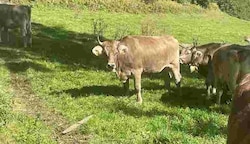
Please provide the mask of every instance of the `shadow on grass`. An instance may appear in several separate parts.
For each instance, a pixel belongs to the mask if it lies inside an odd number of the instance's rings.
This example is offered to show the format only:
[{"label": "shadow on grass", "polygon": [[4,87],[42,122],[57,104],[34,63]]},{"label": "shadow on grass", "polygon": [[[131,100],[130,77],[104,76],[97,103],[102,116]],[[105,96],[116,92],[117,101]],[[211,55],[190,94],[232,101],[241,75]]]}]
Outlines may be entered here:
[{"label": "shadow on grass", "polygon": [[[120,87],[116,85],[111,85],[107,86],[86,86],[79,89],[77,88],[70,89],[61,91],[62,92],[53,92],[54,95],[55,93],[59,95],[62,93],[66,93],[71,95],[71,97],[85,97],[91,95],[104,95],[117,97],[120,96],[125,96],[123,87]],[[130,95],[132,95],[132,93],[130,90]]]},{"label": "shadow on grass", "polygon": [[33,47],[25,50],[31,52],[32,52],[47,58],[52,62],[57,62],[71,66],[83,67],[87,69],[92,69],[92,68],[96,69],[107,70],[105,66],[105,59],[102,57],[97,57],[92,54],[92,48],[97,44],[95,35],[86,33],[79,33],[71,31],[66,30],[62,27],[48,27],[37,23],[33,23],[32,25],[35,32],[33,40]]},{"label": "shadow on grass", "polygon": [[173,106],[177,106],[195,108],[209,108],[209,107],[213,102],[209,100],[206,99],[206,91],[207,90],[193,87],[183,87],[181,88],[182,92],[182,95],[178,95],[177,89],[173,89],[173,92],[169,93],[166,93],[162,95],[161,100],[164,103],[169,104]]},{"label": "shadow on grass", "polygon": [[[61,93],[65,93],[69,94],[73,97],[82,97],[92,95],[104,95],[117,97],[120,96],[131,96],[136,94],[136,92],[134,88],[134,80],[132,79],[130,79],[130,84],[132,81],[132,86],[130,85],[129,91],[129,95],[125,95],[125,91],[122,83],[115,85],[108,85],[102,86],[100,85],[84,86],[81,88],[74,88],[65,90],[58,92],[52,92],[52,94],[56,94],[55,93],[60,95]],[[160,84],[157,82],[149,81],[147,81],[142,83],[142,89],[149,90],[155,90],[166,89],[166,87],[165,86]]]},{"label": "shadow on grass", "polygon": [[11,72],[17,73],[18,72],[24,72],[28,69],[31,68],[37,71],[50,72],[51,70],[39,64],[27,61],[24,61],[20,62],[8,62],[5,64]]},{"label": "shadow on grass", "polygon": [[150,109],[148,110],[143,110],[143,106],[142,106],[135,101],[134,100],[134,104],[128,104],[123,101],[118,101],[117,103],[117,101],[113,104],[115,108],[115,111],[124,113],[124,114],[135,117],[140,117],[144,116],[149,117],[153,117],[159,115],[163,115],[163,116],[165,115],[181,117],[178,113],[165,111],[166,110],[161,110],[157,108]]},{"label": "shadow on grass", "polygon": [[50,69],[43,66],[43,65],[30,61],[26,61],[22,59],[25,57],[25,54],[20,51],[21,50],[16,50],[11,48],[5,47],[0,47],[0,58],[4,60],[5,62],[5,66],[12,72],[24,72],[28,69],[31,68],[37,71],[41,71],[46,72],[52,71]]},{"label": "shadow on grass", "polygon": [[[38,56],[51,62],[55,62],[67,65],[68,66],[78,68],[94,69],[107,70],[105,67],[105,59],[101,57],[97,57],[93,55],[91,51],[94,46],[97,45],[96,40],[96,36],[91,34],[83,33],[79,33],[71,31],[66,30],[62,27],[48,27],[41,24],[36,23],[32,23],[32,28],[33,32],[32,39],[33,43],[32,44],[32,48],[22,48],[22,40],[19,35],[21,34],[12,32],[10,35],[11,44],[7,45],[5,43],[1,43],[1,46],[8,48],[13,50],[7,50],[11,53],[7,55],[8,60],[20,58],[25,58],[25,55],[21,54],[25,52],[31,55]],[[14,50],[21,50],[18,53]],[[27,65],[32,64],[32,62],[25,64]],[[15,71],[19,71],[17,67]],[[5,54],[0,56],[6,56]],[[18,67],[22,69],[24,68]],[[24,70],[19,70],[22,71]]]},{"label": "shadow on grass", "polygon": [[193,108],[204,109],[210,111],[211,111],[222,114],[229,114],[230,112],[230,105],[226,104],[228,103],[228,97],[227,95],[223,95],[222,97],[222,101],[220,105],[216,104],[216,96],[214,95],[213,94],[210,100],[206,99],[206,89],[191,87],[182,87],[182,96],[178,95],[178,92],[176,88],[170,93],[166,93],[162,95],[161,100],[164,103],[173,106],[181,107],[185,108],[186,107]]}]

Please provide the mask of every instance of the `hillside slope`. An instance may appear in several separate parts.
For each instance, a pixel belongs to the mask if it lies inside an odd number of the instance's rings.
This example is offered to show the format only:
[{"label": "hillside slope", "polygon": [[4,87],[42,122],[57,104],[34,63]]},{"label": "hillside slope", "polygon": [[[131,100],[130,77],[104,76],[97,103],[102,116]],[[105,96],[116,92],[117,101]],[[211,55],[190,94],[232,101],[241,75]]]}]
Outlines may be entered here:
[{"label": "hillside slope", "polygon": [[[172,93],[166,92],[163,82],[164,74],[143,75],[142,85],[144,101],[142,105],[136,104],[133,89],[133,83],[130,83],[130,96],[123,96],[121,84],[114,74],[106,70],[105,65],[106,61],[91,54],[91,50],[96,44],[96,37],[93,33],[93,21],[101,22],[101,26],[107,27],[103,33],[103,37],[111,39],[130,34],[136,35],[147,34],[161,35],[168,34],[174,35],[180,42],[191,43],[194,38],[198,38],[200,43],[215,42],[243,43],[243,36],[250,34],[250,22],[237,19],[222,13],[212,11],[208,13],[198,14],[149,14],[108,13],[104,11],[76,11],[59,7],[45,6],[37,6],[32,8],[33,34],[33,48],[25,48],[1,46],[0,51],[1,66],[5,73],[1,77],[7,77],[7,81],[15,80],[5,87],[13,90],[10,95],[32,94],[32,99],[26,96],[19,98],[28,99],[31,105],[23,107],[19,114],[32,119],[24,125],[20,125],[23,119],[14,119],[19,124],[13,125],[15,129],[21,128],[25,133],[14,136],[9,134],[14,130],[4,125],[4,133],[0,138],[8,136],[11,141],[22,142],[35,142],[38,138],[42,142],[58,142],[59,131],[68,126],[64,123],[74,123],[91,114],[95,115],[86,125],[82,125],[79,130],[60,140],[74,140],[79,137],[83,138],[82,142],[99,143],[196,143],[226,143],[226,127],[229,109],[228,103],[221,106],[216,106],[213,100],[209,101],[204,98],[206,92],[203,78],[196,74],[190,74],[186,66],[181,67],[183,78],[182,82],[183,96],[176,96],[174,84]],[[45,119],[54,116],[56,125],[50,120]],[[34,135],[27,137],[32,126]],[[43,108],[40,113],[36,104]],[[37,133],[41,133],[44,137],[38,137]],[[8,95],[8,100],[15,98]],[[37,103],[31,104],[33,98]],[[7,105],[14,107],[9,101]],[[31,116],[27,114],[31,109]]]}]

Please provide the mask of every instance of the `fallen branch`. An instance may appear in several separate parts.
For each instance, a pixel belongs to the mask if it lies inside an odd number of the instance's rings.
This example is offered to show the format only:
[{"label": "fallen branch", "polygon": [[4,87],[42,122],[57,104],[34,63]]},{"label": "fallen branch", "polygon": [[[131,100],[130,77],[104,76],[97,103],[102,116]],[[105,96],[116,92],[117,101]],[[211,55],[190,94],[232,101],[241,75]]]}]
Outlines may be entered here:
[{"label": "fallen branch", "polygon": [[93,115],[89,115],[91,116],[86,117],[80,121],[79,121],[76,123],[72,125],[63,131],[62,134],[66,134],[74,130],[81,125],[85,123],[87,123],[88,120],[92,117],[93,117]]}]

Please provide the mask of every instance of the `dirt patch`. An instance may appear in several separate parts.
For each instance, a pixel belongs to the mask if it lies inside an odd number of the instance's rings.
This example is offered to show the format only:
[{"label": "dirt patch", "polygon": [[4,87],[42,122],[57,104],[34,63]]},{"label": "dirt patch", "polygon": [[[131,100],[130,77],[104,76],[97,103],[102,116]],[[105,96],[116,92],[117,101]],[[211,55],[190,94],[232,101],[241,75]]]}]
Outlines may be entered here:
[{"label": "dirt patch", "polygon": [[11,73],[11,83],[14,90],[15,96],[13,102],[13,107],[14,111],[24,113],[35,118],[39,115],[41,120],[44,123],[49,127],[50,127],[53,133],[52,138],[59,143],[68,144],[88,143],[88,141],[91,137],[91,135],[84,135],[77,131],[69,133],[70,134],[62,135],[61,133],[63,130],[70,126],[70,125],[64,117],[54,110],[49,108],[44,104],[43,100],[36,96],[32,90],[29,82],[26,78],[25,76],[16,74],[15,73]]}]

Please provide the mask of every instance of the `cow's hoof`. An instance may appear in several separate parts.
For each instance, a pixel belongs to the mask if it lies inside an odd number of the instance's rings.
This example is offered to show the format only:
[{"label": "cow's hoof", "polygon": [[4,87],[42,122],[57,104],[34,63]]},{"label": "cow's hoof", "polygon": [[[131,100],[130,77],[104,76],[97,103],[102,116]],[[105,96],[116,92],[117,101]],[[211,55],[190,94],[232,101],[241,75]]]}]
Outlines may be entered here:
[{"label": "cow's hoof", "polygon": [[206,99],[207,100],[211,100],[211,96],[208,96],[207,94]]},{"label": "cow's hoof", "polygon": [[137,100],[137,102],[138,104],[142,104],[142,100]]}]

